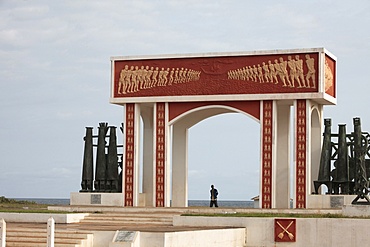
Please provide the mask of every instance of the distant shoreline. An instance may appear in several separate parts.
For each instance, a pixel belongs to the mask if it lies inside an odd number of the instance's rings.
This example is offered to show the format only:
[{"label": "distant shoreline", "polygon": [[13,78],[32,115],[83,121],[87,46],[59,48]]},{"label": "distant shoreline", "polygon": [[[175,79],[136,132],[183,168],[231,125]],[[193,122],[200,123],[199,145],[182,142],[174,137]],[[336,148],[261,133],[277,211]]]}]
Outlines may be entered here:
[{"label": "distant shoreline", "polygon": [[[70,203],[70,199],[68,198],[10,198],[12,199],[22,201],[30,201],[41,204],[60,205],[69,205]],[[218,202],[219,206],[227,207],[248,208],[253,208],[255,202],[251,201],[229,200],[219,200]],[[188,206],[200,206],[209,207],[209,200],[188,200]]]}]

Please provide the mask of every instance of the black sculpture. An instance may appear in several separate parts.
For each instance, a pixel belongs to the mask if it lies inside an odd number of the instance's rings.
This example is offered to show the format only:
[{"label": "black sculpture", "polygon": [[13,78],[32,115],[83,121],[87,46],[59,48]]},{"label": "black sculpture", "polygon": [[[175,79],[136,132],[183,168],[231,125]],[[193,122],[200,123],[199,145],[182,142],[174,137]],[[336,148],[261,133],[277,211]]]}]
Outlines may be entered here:
[{"label": "black sculpture", "polygon": [[366,173],[365,160],[365,155],[367,151],[368,144],[369,144],[366,138],[363,138],[361,130],[361,123],[359,118],[354,118],[353,122],[354,124],[354,141],[355,163],[355,183],[354,192],[358,195],[352,202],[352,204],[363,204],[357,200],[362,199],[367,199],[365,203],[370,205],[370,200],[368,196],[369,190],[368,191],[369,185],[369,180]]},{"label": "black sculpture", "polygon": [[317,195],[319,187],[324,183],[328,189],[328,194],[356,194],[357,196],[355,200],[353,200],[352,204],[358,204],[364,202],[358,202],[359,199],[366,199],[366,204],[370,204],[370,201],[368,197],[369,187],[370,163],[370,159],[366,159],[366,156],[370,157],[369,153],[370,145],[370,137],[369,133],[361,131],[361,123],[359,118],[353,118],[354,132],[346,135],[346,128],[345,124],[339,125],[339,134],[331,133],[331,119],[324,119],[325,129],[323,136],[323,143],[318,178],[314,183],[315,192]]},{"label": "black sculpture", "polygon": [[[98,132],[98,136],[93,136],[93,127],[86,127],[86,135],[84,138],[85,143],[82,173],[81,189],[80,192],[122,192],[122,186],[120,182],[122,179],[122,154],[118,154],[117,148],[123,148],[123,145],[117,145],[116,131],[116,127],[112,126],[108,127],[108,123],[99,123]],[[94,146],[96,149],[95,178],[93,173],[94,169],[93,158],[94,152]],[[106,138],[109,138],[109,143],[107,146]],[[97,144],[93,143],[94,139],[97,139]],[[123,133],[123,124],[121,130]],[[107,134],[109,129],[109,136]],[[121,171],[119,174],[119,167]]]},{"label": "black sculpture", "polygon": [[118,161],[117,154],[116,133],[116,127],[110,126],[112,127],[109,127],[110,131],[109,138],[109,142],[107,159],[106,182],[106,190],[112,192],[117,191],[118,187]]},{"label": "black sculpture", "polygon": [[97,191],[105,192],[106,178],[106,159],[105,148],[106,144],[105,140],[108,129],[108,124],[106,123],[99,123],[98,132],[98,140],[97,149],[96,162],[95,179],[94,184],[96,192]]},{"label": "black sculpture", "polygon": [[80,192],[91,192],[93,189],[93,137],[92,132],[93,134],[93,128],[91,127],[86,127],[86,134],[84,138],[85,143],[84,152],[83,164],[82,179],[81,185],[82,189]]},{"label": "black sculpture", "polygon": [[329,191],[331,191],[332,187],[330,176],[331,165],[332,153],[331,132],[331,120],[329,119],[325,119],[324,122],[325,128],[323,136],[323,143],[320,161],[318,180],[314,181],[314,185],[316,194],[317,194],[319,188],[323,183],[327,186]]}]

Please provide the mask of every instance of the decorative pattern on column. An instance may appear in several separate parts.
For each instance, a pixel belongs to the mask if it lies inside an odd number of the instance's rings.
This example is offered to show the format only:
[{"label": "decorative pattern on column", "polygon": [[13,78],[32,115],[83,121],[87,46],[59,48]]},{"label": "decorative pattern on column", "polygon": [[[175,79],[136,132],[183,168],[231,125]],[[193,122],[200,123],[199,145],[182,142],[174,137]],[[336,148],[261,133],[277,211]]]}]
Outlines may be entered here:
[{"label": "decorative pattern on column", "polygon": [[296,208],[306,208],[306,145],[307,147],[306,138],[306,100],[297,100],[296,125],[296,147],[295,145],[296,151],[296,192],[296,199],[295,197],[296,204]]},{"label": "decorative pattern on column", "polygon": [[135,120],[135,104],[129,103],[131,104],[126,104],[126,133],[125,137],[126,139],[125,144],[126,142],[125,151],[125,184],[124,182],[125,188],[125,206],[133,206],[133,200],[134,176],[134,160],[135,140],[134,136]]},{"label": "decorative pattern on column", "polygon": [[272,194],[272,138],[273,128],[272,124],[273,120],[272,118],[273,108],[273,101],[263,101],[263,111],[262,128],[263,132],[262,151],[262,191],[262,195],[260,199],[262,203],[262,208],[272,208],[271,202]]},{"label": "decorative pattern on column", "polygon": [[165,137],[166,139],[165,130],[165,103],[157,103],[156,112],[156,207],[164,207],[165,203],[165,174]]}]

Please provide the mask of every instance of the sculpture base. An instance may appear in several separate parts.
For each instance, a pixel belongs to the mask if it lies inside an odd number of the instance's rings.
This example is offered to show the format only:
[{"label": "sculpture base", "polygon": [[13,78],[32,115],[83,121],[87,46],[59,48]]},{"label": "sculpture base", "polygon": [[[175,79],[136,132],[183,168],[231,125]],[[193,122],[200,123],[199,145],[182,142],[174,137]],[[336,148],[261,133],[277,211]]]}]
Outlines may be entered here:
[{"label": "sculpture base", "polygon": [[342,212],[344,216],[353,217],[369,217],[370,215],[370,205],[357,204],[355,205],[344,205],[342,209]]},{"label": "sculpture base", "polygon": [[70,197],[70,205],[82,205],[87,206],[85,205],[102,206],[115,206],[122,207],[124,206],[123,195],[122,193],[87,193],[71,192]]}]

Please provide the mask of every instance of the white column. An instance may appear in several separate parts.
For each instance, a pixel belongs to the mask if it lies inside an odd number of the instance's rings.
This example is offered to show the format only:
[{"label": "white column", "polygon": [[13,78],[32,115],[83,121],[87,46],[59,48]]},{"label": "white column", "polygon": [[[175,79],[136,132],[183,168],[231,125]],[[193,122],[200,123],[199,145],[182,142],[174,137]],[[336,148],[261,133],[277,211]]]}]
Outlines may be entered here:
[{"label": "white column", "polygon": [[276,119],[275,134],[275,155],[274,176],[273,183],[274,181],[273,192],[273,208],[289,208],[290,204],[290,161],[290,104],[283,102],[277,102],[275,109],[276,109],[274,119]]},{"label": "white column", "polygon": [[154,162],[154,142],[153,135],[154,137],[153,118],[153,107],[141,107],[141,114],[143,121],[144,126],[143,127],[143,182],[142,180],[143,188],[143,192],[145,195],[145,206],[155,206],[155,188],[154,183],[155,185],[154,177],[155,179]]},{"label": "white column", "polygon": [[54,247],[54,239],[55,235],[54,237],[55,231],[55,220],[51,217],[50,217],[47,222],[47,247]]},{"label": "white column", "polygon": [[6,245],[6,223],[3,218],[2,220],[1,218],[0,223],[0,247],[5,247]]},{"label": "white column", "polygon": [[178,124],[174,124],[173,129],[173,134],[172,141],[173,139],[172,154],[172,207],[187,207],[188,205],[188,163],[187,159],[188,147],[188,129],[183,125]]},{"label": "white column", "polygon": [[313,181],[317,180],[319,171],[321,153],[322,143],[323,138],[322,137],[323,131],[324,133],[323,126],[324,126],[323,121],[323,106],[313,103],[315,102],[310,101],[310,113],[308,116],[309,121],[308,123],[309,127],[307,130],[307,136],[309,137],[308,141],[307,154],[308,152],[307,161],[307,191],[310,195],[314,190]]},{"label": "white column", "polygon": [[135,128],[134,133],[135,131],[135,137],[134,135],[135,140],[134,169],[134,178],[133,199],[133,205],[134,207],[139,206],[139,191],[140,171],[140,140],[141,142],[140,133],[140,116],[141,118],[140,110],[140,106],[139,104],[135,104]]}]

